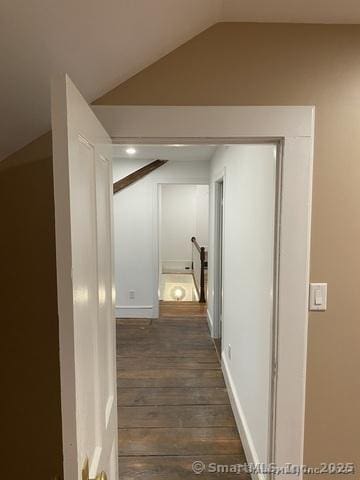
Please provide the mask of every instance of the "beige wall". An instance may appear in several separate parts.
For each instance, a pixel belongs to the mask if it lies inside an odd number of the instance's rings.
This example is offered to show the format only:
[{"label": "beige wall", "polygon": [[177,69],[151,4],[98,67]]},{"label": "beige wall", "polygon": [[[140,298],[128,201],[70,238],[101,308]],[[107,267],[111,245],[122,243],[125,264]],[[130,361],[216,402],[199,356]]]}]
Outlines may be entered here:
[{"label": "beige wall", "polygon": [[329,307],[327,313],[311,313],[309,327],[305,448],[305,462],[312,463],[327,461],[360,461],[358,434],[360,430],[360,378],[356,369],[360,364],[360,307],[358,300],[360,285],[360,32],[360,26],[338,26],[228,23],[216,25],[112,91],[96,103],[103,104],[222,105],[316,105],[316,129],[312,232],[311,281],[329,282]]},{"label": "beige wall", "polygon": [[[100,104],[205,105],[316,105],[316,128],[312,240],[311,280],[329,282],[329,307],[327,312],[310,315],[307,386],[305,462],[316,464],[323,461],[360,461],[358,433],[360,429],[360,412],[358,405],[360,394],[360,378],[355,367],[360,366],[360,349],[358,345],[360,330],[360,308],[357,297],[360,283],[360,223],[359,219],[360,191],[360,26],[347,26],[227,23],[214,26],[115,89],[96,102]],[[30,156],[36,145],[22,152],[22,158]]]},{"label": "beige wall", "polygon": [[0,163],[0,213],[1,223],[0,246],[1,257],[0,268],[0,295],[1,301],[0,314],[1,322],[0,345],[2,411],[1,428],[2,442],[2,469],[5,477],[17,479],[21,478],[55,480],[62,472],[61,427],[59,362],[59,339],[58,335],[55,246],[53,190],[51,157],[43,157],[43,145],[41,141],[34,145],[28,155],[12,157]]},{"label": "beige wall", "polygon": [[360,32],[360,26],[345,26],[225,23],[216,25],[110,92],[96,103],[103,104],[204,105],[316,105],[316,129],[313,202],[311,280],[329,282],[329,307],[327,313],[311,313],[309,327],[305,448],[305,462],[312,463],[327,461],[360,461],[359,441],[360,423],[360,378],[356,369],[360,364],[360,306],[358,299],[360,284]]}]

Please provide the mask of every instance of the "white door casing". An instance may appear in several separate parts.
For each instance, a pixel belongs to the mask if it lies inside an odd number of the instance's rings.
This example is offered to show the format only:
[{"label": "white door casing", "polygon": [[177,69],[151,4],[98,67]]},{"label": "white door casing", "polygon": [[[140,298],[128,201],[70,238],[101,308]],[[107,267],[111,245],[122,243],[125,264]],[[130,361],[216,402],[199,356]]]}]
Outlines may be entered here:
[{"label": "white door casing", "polygon": [[[222,320],[223,312],[223,253],[224,237],[224,201],[225,179],[226,172],[225,167],[216,177],[212,185],[214,189],[214,213],[212,230],[214,231],[214,243],[212,255],[214,274],[214,287],[212,297],[213,316],[208,315],[208,320],[212,337],[221,339],[221,349],[222,351],[223,331],[223,324]],[[209,252],[210,250],[210,244],[211,232],[209,238]],[[211,258],[209,258],[209,262],[211,262]]]},{"label": "white door casing", "polygon": [[[274,461],[280,466],[290,462],[299,466],[303,461],[307,340],[311,213],[314,125],[315,108],[310,106],[283,107],[265,106],[194,107],[126,106],[96,106],[92,109],[106,127],[115,143],[216,143],[221,144],[271,142],[279,142],[282,148],[282,171],[279,243],[279,264],[276,355],[277,359],[277,375],[275,417]],[[246,429],[242,431],[241,418],[237,419],[243,442],[246,443]],[[251,446],[247,452],[248,461],[252,461]],[[283,475],[284,480],[290,479],[294,475]]]},{"label": "white door casing", "polygon": [[112,147],[110,138],[68,76],[61,75],[53,80],[52,92],[53,165],[54,179],[56,247],[60,357],[61,397],[64,471],[65,480],[80,479],[83,466],[88,458],[91,479],[104,470],[110,480],[117,480],[117,417],[116,394],[116,342],[114,308],[112,201]]}]

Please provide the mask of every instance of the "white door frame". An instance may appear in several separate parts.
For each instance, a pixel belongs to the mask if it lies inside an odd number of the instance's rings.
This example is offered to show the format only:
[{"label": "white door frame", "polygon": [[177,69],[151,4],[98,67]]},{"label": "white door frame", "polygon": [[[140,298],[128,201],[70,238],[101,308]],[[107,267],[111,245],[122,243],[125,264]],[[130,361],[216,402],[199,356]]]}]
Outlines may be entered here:
[{"label": "white door frame", "polygon": [[[224,237],[223,233],[224,229],[224,208],[222,204],[222,219],[221,230],[220,227],[220,213],[219,209],[220,185],[222,185],[222,197],[224,200],[224,195],[226,180],[226,166],[212,178],[212,185],[214,189],[214,229],[214,239],[212,256],[213,262],[212,269],[214,273],[213,276],[214,285],[213,300],[213,318],[208,309],[208,320],[210,332],[214,338],[220,338],[222,342],[223,334],[222,328],[223,326],[220,316],[220,309],[223,302],[222,293],[219,295],[219,284],[223,287],[224,278],[223,277],[223,263],[224,241]],[[221,275],[219,270],[220,262],[221,264]],[[209,254],[209,262],[211,261]],[[222,343],[221,344],[221,351],[222,349]]]},{"label": "white door frame", "polygon": [[169,177],[168,179],[163,179],[154,185],[153,212],[153,239],[154,251],[153,251],[156,276],[155,283],[155,287],[153,295],[154,300],[153,301],[154,306],[153,311],[156,318],[159,316],[159,291],[161,268],[161,196],[162,194],[161,187],[165,185],[208,185],[210,189],[209,179],[195,178],[190,178],[182,179]]},{"label": "white door frame", "polygon": [[[315,108],[310,106],[283,107],[180,107],[127,106],[94,106],[94,111],[112,137],[114,142],[127,143],[231,143],[281,142],[283,157],[281,208],[280,219],[280,265],[279,269],[277,371],[274,462],[280,466],[290,463],[299,465],[303,463],[308,312],[312,183]],[[290,479],[294,475],[282,475],[283,479]],[[239,431],[243,427],[239,418]]]}]

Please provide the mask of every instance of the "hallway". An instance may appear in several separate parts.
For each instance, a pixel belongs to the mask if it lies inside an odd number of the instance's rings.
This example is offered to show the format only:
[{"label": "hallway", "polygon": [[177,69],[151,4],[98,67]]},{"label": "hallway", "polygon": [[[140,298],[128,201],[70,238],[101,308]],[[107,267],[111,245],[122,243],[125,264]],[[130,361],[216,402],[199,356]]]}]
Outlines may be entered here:
[{"label": "hallway", "polygon": [[[117,361],[119,444],[119,471],[121,480],[181,480],[193,478],[192,463],[198,461],[228,465],[243,463],[245,458],[234,420],[220,367],[212,341],[209,335],[205,317],[176,317],[173,309],[172,315],[153,320],[139,319],[117,320]],[[200,478],[249,479],[247,474],[215,473],[203,473]]]}]

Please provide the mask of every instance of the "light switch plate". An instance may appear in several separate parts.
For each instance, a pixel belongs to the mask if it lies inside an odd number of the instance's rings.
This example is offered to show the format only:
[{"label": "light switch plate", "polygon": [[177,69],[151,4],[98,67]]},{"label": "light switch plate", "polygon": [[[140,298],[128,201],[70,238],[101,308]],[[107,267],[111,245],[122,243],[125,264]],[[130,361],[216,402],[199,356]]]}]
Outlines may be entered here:
[{"label": "light switch plate", "polygon": [[327,283],[310,283],[309,300],[309,311],[325,311],[327,308]]}]

